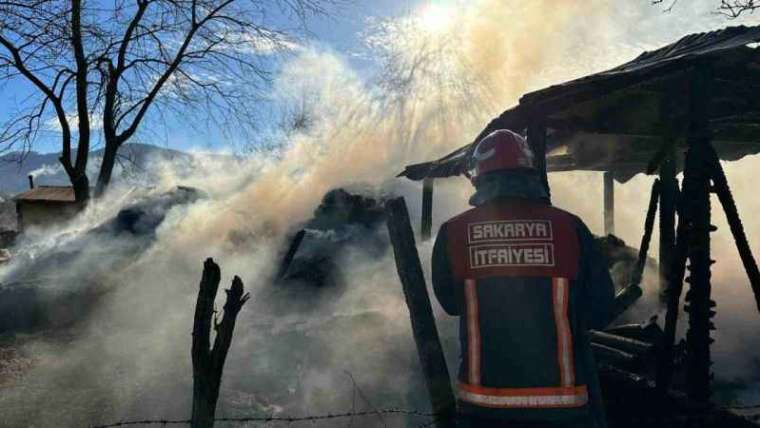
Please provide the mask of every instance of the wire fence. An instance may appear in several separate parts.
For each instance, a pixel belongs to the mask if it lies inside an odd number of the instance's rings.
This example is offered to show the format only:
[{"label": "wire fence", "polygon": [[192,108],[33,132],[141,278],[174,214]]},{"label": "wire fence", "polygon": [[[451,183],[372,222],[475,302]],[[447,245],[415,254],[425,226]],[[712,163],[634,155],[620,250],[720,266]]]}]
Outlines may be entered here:
[{"label": "wire fence", "polygon": [[[299,417],[281,416],[226,417],[213,419],[215,422],[232,423],[244,423],[248,422],[263,423],[286,423],[288,424],[309,422],[314,423],[321,421],[359,417],[392,415],[405,416],[413,416],[423,418],[430,418],[432,420],[420,425],[419,428],[429,427],[435,423],[435,414],[431,412],[426,412],[408,409],[389,408],[364,411],[325,414]],[[148,425],[189,425],[192,421],[189,419],[163,419],[147,420],[141,420],[123,421],[102,425],[95,425],[90,428],[109,428],[129,426]]]},{"label": "wire fence", "polygon": [[[295,424],[300,423],[314,423],[330,420],[376,416],[410,416],[429,419],[416,428],[426,428],[432,426],[437,422],[435,413],[411,409],[389,408],[363,411],[357,411],[297,417],[289,416],[261,416],[227,417],[215,418],[214,422],[225,423],[260,423],[264,424],[275,423]],[[147,419],[143,420],[120,421],[108,424],[91,426],[91,428],[112,428],[130,426],[137,426],[158,425],[162,426],[173,425],[190,425],[192,421],[188,419]],[[755,410],[758,412],[741,415],[749,420],[756,421],[760,420],[760,403],[752,404],[719,407],[719,409],[729,411],[744,411]]]}]

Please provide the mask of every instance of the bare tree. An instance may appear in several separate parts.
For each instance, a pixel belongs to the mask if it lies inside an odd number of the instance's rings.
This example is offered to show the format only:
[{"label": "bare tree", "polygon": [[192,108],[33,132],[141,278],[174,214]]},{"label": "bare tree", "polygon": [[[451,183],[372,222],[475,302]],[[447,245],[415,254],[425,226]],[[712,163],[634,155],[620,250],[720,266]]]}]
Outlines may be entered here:
[{"label": "bare tree", "polygon": [[[89,183],[86,173],[87,161],[90,144],[90,131],[88,101],[88,66],[82,41],[81,1],[35,0],[26,2],[0,1],[0,44],[4,49],[0,51],[0,80],[24,79],[36,87],[36,94],[18,114],[5,123],[0,134],[0,143],[12,147],[20,143],[27,150],[37,137],[41,126],[45,126],[48,110],[52,109],[60,129],[61,139],[61,152],[60,161],[72,184],[77,201],[83,201],[89,198]],[[72,160],[72,123],[77,127],[76,158]],[[72,100],[76,99],[76,118],[72,118],[67,112]],[[71,82],[75,87],[72,94]]]},{"label": "bare tree", "polygon": [[[760,8],[760,1],[756,0],[721,0],[717,7],[718,13],[722,14],[732,19],[737,18],[745,13],[751,13]],[[669,3],[665,11],[671,11],[678,2],[678,0],[652,0],[652,4],[658,4]]]},{"label": "bare tree", "polygon": [[[105,149],[97,180],[96,195],[101,194],[109,184],[119,149],[145,126],[149,111],[155,110],[172,118],[192,116],[225,129],[244,130],[255,126],[257,105],[268,79],[272,54],[292,48],[295,44],[293,31],[282,30],[295,21],[300,29],[311,16],[324,14],[345,0],[113,0],[109,2],[90,2],[79,0],[33,0],[25,2],[0,1],[0,42],[5,49],[0,55],[0,81],[29,80],[37,90],[36,97],[2,128],[0,143],[9,147],[20,144],[25,148],[30,148],[52,107],[61,129],[62,146],[61,161],[81,201],[89,198],[89,184],[85,173],[94,116],[101,127]],[[77,157],[71,164],[72,127],[76,124]]]}]

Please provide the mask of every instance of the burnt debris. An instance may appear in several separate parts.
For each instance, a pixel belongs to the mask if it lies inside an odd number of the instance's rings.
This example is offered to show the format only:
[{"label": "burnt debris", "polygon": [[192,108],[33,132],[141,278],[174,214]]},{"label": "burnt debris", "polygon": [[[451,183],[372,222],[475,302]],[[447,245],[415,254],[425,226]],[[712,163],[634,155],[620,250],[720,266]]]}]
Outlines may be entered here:
[{"label": "burnt debris", "polygon": [[177,206],[189,204],[204,196],[200,191],[185,187],[178,187],[173,190],[159,195],[147,197],[119,211],[115,217],[88,231],[76,236],[62,236],[51,248],[36,248],[15,255],[14,264],[0,281],[0,333],[12,333],[52,327],[64,327],[86,317],[101,295],[108,291],[97,279],[118,271],[132,262],[155,242],[155,233],[171,209]]},{"label": "burnt debris", "polygon": [[279,266],[277,278],[280,283],[300,283],[318,287],[329,285],[335,285],[339,282],[340,268],[336,260],[341,254],[343,249],[351,247],[360,247],[369,257],[382,255],[388,247],[388,237],[379,229],[385,219],[382,202],[370,197],[351,193],[339,187],[326,193],[311,219],[289,239]]}]

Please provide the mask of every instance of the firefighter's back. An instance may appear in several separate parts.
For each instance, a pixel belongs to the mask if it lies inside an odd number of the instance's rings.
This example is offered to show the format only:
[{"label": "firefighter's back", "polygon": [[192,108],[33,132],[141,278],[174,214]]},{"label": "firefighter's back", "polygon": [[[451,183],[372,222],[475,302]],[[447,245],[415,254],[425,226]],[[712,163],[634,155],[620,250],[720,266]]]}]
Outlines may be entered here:
[{"label": "firefighter's back", "polygon": [[470,201],[474,208],[444,223],[439,232],[433,252],[433,284],[438,301],[449,314],[459,316],[461,357],[457,388],[460,412],[468,417],[487,418],[486,427],[502,422],[537,423],[541,426],[605,426],[596,371],[585,332],[589,328],[599,328],[609,321],[613,291],[606,262],[595,248],[591,234],[579,218],[550,204],[547,190],[532,165],[532,154],[521,136],[506,130],[493,133],[479,143],[473,154],[477,166],[473,181],[477,191]]},{"label": "firefighter's back", "polygon": [[579,263],[579,246],[576,217],[547,204],[528,201],[506,200],[493,202],[473,209],[451,220],[446,226],[448,237],[447,251],[454,276],[464,287],[464,313],[460,320],[462,356],[459,381],[459,397],[463,405],[473,405],[470,411],[478,411],[480,407],[502,410],[502,417],[510,419],[574,419],[585,414],[588,395],[584,372],[575,366],[574,332],[581,330],[575,311],[573,286],[577,278]]}]

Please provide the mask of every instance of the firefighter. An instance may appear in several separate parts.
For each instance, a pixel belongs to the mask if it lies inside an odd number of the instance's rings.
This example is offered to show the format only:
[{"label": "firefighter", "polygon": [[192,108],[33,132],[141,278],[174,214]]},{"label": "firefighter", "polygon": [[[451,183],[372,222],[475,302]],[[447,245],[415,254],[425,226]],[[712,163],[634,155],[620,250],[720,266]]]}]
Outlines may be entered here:
[{"label": "firefighter", "polygon": [[472,180],[477,192],[469,200],[473,208],[441,225],[434,247],[432,265],[433,286],[437,299],[448,314],[460,317],[460,360],[457,391],[460,419],[466,427],[585,427],[602,428],[606,426],[595,364],[586,331],[605,327],[611,320],[614,289],[605,260],[598,250],[586,225],[577,217],[551,205],[547,189],[535,168],[534,155],[523,137],[509,130],[497,130],[481,140],[473,152],[474,169]]}]

